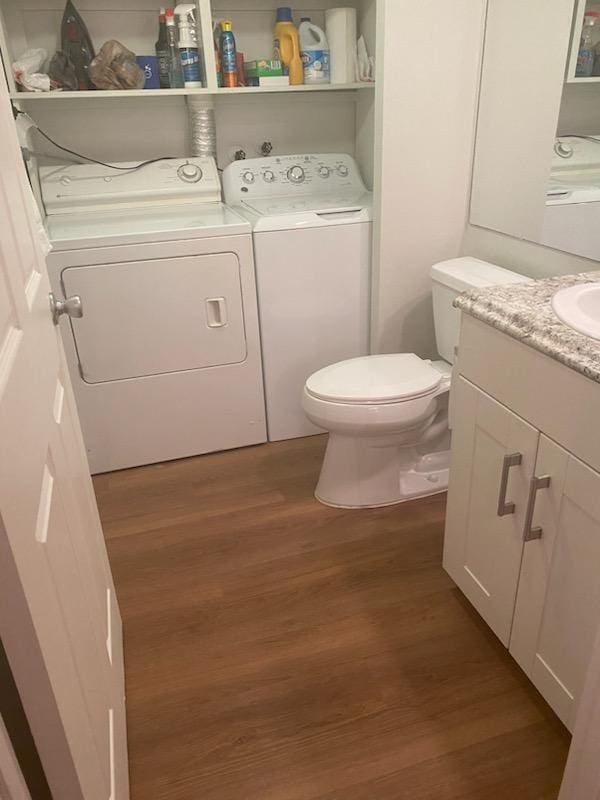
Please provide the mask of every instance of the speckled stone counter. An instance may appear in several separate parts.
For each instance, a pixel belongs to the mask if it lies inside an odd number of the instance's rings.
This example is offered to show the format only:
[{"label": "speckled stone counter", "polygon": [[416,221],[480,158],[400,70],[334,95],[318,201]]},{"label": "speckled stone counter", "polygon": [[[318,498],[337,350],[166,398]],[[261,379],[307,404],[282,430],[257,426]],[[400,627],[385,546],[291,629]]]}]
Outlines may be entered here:
[{"label": "speckled stone counter", "polygon": [[555,293],[561,289],[581,283],[600,282],[600,270],[542,280],[529,283],[506,285],[467,292],[459,296],[454,303],[457,308],[547,355],[600,384],[600,342],[577,332],[560,322],[552,310],[551,301]]}]

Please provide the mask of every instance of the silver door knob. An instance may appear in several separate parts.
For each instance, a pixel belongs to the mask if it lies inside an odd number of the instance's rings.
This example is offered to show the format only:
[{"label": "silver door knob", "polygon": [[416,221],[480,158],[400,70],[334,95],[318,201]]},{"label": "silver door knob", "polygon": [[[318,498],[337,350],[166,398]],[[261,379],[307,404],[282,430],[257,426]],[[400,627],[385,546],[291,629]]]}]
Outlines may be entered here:
[{"label": "silver door knob", "polygon": [[64,300],[59,300],[53,293],[49,293],[49,302],[52,319],[54,326],[58,325],[61,316],[66,315],[72,318],[79,318],[83,317],[83,306],[80,296],[76,295],[70,297]]}]

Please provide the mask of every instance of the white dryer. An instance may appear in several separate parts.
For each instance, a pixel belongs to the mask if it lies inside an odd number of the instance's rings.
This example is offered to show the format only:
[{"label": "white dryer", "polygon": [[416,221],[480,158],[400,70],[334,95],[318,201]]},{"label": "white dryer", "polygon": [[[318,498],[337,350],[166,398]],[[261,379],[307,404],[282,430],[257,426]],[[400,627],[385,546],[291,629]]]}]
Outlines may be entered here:
[{"label": "white dryer", "polygon": [[264,400],[251,229],[247,221],[222,204],[219,175],[212,159],[169,159],[126,172],[93,165],[66,165],[40,168],[47,229],[53,248],[48,258],[52,291],[61,298],[80,295],[84,313],[81,319],[63,317],[60,323],[92,472],[96,473],[258,443],[266,440]]},{"label": "white dryer", "polygon": [[310,154],[272,157],[235,162],[225,169],[223,179],[225,201],[252,222],[259,303],[268,433],[271,442],[323,432],[307,420],[300,404],[306,379],[316,371],[331,364],[369,353],[371,240],[372,236],[372,195],[366,189],[354,159],[344,154]]}]

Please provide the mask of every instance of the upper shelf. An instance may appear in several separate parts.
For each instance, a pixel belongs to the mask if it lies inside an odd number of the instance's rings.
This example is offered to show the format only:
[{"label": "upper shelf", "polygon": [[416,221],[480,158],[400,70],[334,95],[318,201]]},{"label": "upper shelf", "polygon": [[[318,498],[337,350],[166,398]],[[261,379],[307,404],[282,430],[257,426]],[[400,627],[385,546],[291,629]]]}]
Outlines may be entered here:
[{"label": "upper shelf", "polygon": [[38,93],[18,92],[11,93],[11,99],[25,102],[37,101],[120,98],[129,97],[216,96],[224,96],[234,94],[260,94],[328,91],[352,91],[374,89],[375,83],[363,83],[337,84],[286,86],[219,88],[213,90],[204,88],[196,89],[152,89],[109,91],[104,90],[65,92],[42,92]]}]

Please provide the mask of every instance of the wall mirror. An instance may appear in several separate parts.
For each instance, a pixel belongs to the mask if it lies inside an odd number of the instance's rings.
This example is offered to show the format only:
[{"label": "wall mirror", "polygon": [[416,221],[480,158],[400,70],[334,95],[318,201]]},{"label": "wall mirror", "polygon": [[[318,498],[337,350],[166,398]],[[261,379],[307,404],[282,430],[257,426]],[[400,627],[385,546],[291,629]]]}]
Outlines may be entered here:
[{"label": "wall mirror", "polygon": [[587,258],[600,260],[600,0],[489,0],[484,46],[474,165],[471,216],[472,224]]}]

